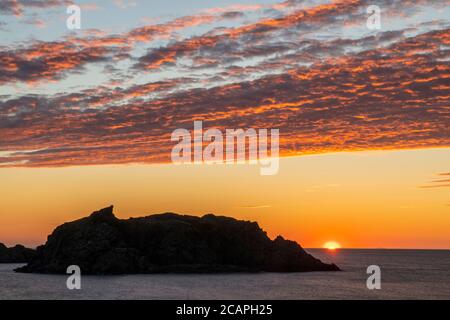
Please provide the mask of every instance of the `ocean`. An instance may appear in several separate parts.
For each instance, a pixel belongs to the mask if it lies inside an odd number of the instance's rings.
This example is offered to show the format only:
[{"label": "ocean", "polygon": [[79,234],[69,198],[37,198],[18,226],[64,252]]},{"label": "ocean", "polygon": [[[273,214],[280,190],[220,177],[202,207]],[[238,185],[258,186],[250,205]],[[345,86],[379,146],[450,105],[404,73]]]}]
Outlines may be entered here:
[{"label": "ocean", "polygon": [[[23,274],[12,272],[19,264],[0,264],[0,299],[217,299],[221,300],[234,299],[450,299],[450,250],[378,250],[340,249],[333,252],[321,249],[306,249],[312,254],[323,261],[336,263],[343,271],[337,272],[230,274],[166,274],[110,276],[81,276],[81,290],[68,290],[66,286],[67,277],[62,275]],[[368,276],[366,272],[368,265],[378,265],[381,269],[381,289],[369,290],[365,284]]]}]

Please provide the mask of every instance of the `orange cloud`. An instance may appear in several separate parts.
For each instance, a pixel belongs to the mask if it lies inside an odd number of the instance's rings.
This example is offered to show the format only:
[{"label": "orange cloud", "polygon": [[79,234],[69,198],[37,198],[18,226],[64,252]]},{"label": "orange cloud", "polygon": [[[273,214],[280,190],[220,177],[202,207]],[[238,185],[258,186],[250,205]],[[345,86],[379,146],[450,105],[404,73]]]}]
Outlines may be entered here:
[{"label": "orange cloud", "polygon": [[[45,96],[25,96],[0,103],[0,150],[13,152],[0,160],[6,166],[54,166],[141,162],[146,163],[169,162],[171,148],[170,133],[178,127],[191,128],[193,120],[204,120],[204,128],[280,128],[281,156],[349,150],[418,148],[449,146],[448,89],[445,84],[450,76],[450,68],[444,59],[449,57],[441,43],[447,43],[450,32],[446,29],[401,39],[391,45],[323,61],[308,67],[298,66],[285,73],[264,76],[258,79],[208,88],[196,88],[170,91],[193,81],[189,78],[138,85],[125,89],[99,89],[65,95]],[[163,96],[145,99],[152,92],[166,92]],[[414,51],[417,46],[429,49],[427,55]]]}]

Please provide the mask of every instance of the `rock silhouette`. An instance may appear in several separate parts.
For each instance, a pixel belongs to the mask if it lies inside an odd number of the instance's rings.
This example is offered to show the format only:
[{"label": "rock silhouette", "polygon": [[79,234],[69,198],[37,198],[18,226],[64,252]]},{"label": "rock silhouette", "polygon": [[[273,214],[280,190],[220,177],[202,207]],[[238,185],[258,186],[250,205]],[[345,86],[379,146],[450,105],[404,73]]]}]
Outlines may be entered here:
[{"label": "rock silhouette", "polygon": [[37,248],[37,254],[26,266],[15,270],[19,272],[42,273],[65,273],[68,265],[78,265],[84,274],[125,274],[148,273],[169,273],[173,272],[188,273],[219,272],[256,272],[260,271],[279,272],[338,271],[337,265],[323,263],[304,251],[296,242],[285,240],[280,236],[271,241],[256,222],[241,221],[231,218],[209,214],[199,217],[167,213],[123,220],[114,217],[112,206],[93,213],[88,217],[58,226],[49,237],[46,244]]},{"label": "rock silhouette", "polygon": [[0,243],[0,263],[25,263],[30,261],[32,257],[34,257],[36,253],[34,249],[27,248],[21,245],[17,245],[13,247],[9,248],[8,248],[2,243]]}]

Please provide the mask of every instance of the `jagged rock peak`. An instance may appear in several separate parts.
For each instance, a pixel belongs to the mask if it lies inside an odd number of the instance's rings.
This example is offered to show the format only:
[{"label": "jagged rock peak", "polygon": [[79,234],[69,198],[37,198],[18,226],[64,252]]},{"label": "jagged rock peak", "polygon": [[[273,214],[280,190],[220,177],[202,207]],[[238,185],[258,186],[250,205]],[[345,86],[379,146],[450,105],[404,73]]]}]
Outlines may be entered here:
[{"label": "jagged rock peak", "polygon": [[98,220],[109,219],[116,219],[115,215],[113,213],[113,205],[104,208],[94,212],[88,217],[91,218]]}]

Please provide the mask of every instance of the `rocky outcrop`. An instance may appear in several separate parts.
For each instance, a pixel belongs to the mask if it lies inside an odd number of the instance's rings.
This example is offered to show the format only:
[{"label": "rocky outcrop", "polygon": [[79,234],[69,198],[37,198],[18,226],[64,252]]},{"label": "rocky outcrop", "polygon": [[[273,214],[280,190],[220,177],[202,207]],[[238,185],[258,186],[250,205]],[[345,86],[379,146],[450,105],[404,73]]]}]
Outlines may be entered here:
[{"label": "rocky outcrop", "polygon": [[25,266],[15,271],[22,272],[45,273],[65,273],[68,265],[78,265],[84,274],[120,274],[186,272],[190,273],[209,272],[256,272],[260,271],[277,272],[332,271],[340,270],[336,265],[323,263],[306,252],[295,242],[286,240],[279,236],[275,240],[271,241],[256,222],[241,221],[231,218],[209,214],[202,217],[191,216],[168,213],[124,220],[114,217],[112,206],[93,213],[88,217],[58,226],[49,237],[45,245],[38,247],[36,256]]},{"label": "rocky outcrop", "polygon": [[9,248],[8,248],[2,243],[0,243],[0,263],[24,263],[28,262],[34,257],[36,253],[35,250],[27,248],[21,245],[17,245],[13,247]]}]

